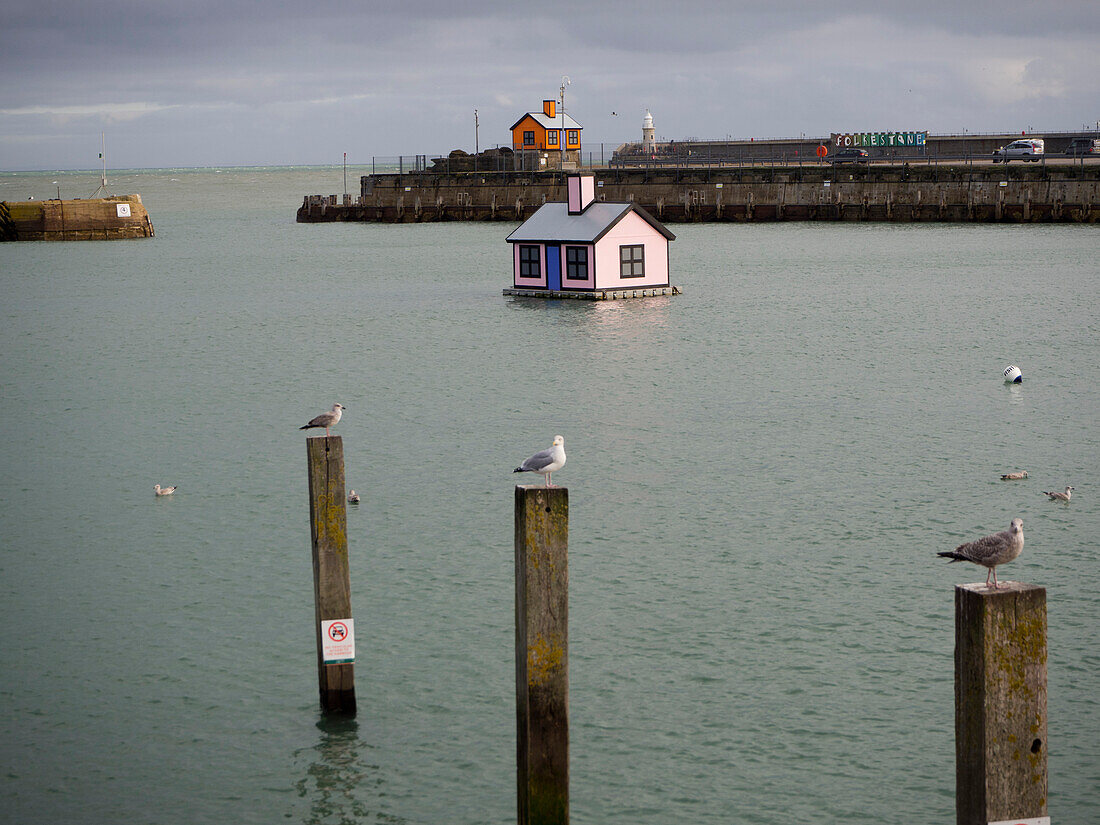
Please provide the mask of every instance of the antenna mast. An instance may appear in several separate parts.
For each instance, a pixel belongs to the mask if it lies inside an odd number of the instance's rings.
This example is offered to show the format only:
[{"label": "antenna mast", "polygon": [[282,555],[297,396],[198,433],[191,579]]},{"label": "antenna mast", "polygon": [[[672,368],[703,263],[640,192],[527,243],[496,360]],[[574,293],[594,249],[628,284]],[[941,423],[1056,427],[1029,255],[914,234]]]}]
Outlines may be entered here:
[{"label": "antenna mast", "polygon": [[106,165],[105,150],[105,133],[101,132],[101,149],[100,158],[102,163],[101,182],[99,188],[89,197],[96,197],[101,191],[105,196],[107,193]]},{"label": "antenna mast", "polygon": [[564,120],[565,112],[564,105],[565,91],[566,87],[572,83],[568,76],[563,76],[560,88],[560,112],[562,125],[559,137],[560,161],[560,169],[564,170],[566,142],[566,133]]}]

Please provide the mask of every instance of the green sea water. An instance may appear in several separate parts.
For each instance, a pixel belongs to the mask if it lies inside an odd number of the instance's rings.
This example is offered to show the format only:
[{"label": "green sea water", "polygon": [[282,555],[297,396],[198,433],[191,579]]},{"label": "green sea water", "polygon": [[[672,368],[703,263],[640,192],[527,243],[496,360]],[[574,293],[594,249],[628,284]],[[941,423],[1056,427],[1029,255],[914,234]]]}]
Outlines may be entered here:
[{"label": "green sea water", "polygon": [[[508,299],[511,224],[296,225],[301,196],[344,191],[339,168],[132,171],[109,175],[112,193],[141,193],[157,235],[143,241],[0,244],[0,406],[6,431],[0,462],[0,820],[13,823],[507,823],[516,820],[511,468],[561,432],[570,458],[554,482],[570,487],[570,732],[572,821],[623,825],[954,821],[953,585],[984,579],[984,569],[945,564],[935,553],[1024,519],[1025,552],[998,574],[1048,588],[1050,810],[1053,823],[1093,823],[1100,808],[1100,585],[1097,574],[1100,449],[1100,233],[1092,226],[772,224],[671,226],[674,297],[599,303]],[[297,427],[338,400],[349,409],[335,431],[344,438],[348,484],[364,498],[348,515],[359,714],[354,722],[325,721],[318,710],[304,435]],[[0,200],[87,196],[98,186],[98,172],[0,173]],[[1068,507],[1040,493],[1075,486]],[[153,483],[180,485],[174,497],[154,499]],[[1023,384],[1003,384],[1007,364],[1020,365]],[[1000,473],[1024,469],[1029,480],[1001,483]]]}]

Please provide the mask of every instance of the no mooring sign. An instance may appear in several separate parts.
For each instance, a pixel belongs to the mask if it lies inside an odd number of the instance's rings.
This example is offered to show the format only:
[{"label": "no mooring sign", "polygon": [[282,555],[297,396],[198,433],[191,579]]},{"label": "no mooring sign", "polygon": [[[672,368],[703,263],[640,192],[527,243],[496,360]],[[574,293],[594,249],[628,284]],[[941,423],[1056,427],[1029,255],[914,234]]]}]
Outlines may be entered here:
[{"label": "no mooring sign", "polygon": [[354,627],[352,618],[321,621],[322,649],[322,658],[325,665],[352,663],[354,659]]}]

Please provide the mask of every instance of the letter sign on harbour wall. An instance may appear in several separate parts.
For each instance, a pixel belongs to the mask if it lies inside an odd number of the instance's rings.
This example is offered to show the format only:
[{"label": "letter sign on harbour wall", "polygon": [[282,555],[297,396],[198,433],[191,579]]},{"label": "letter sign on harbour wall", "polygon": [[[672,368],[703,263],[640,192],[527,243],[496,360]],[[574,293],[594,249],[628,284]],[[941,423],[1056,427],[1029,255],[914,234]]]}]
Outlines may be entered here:
[{"label": "letter sign on harbour wall", "polygon": [[834,148],[887,148],[910,147],[924,147],[927,142],[927,131],[920,132],[885,132],[863,133],[832,133],[831,141]]}]

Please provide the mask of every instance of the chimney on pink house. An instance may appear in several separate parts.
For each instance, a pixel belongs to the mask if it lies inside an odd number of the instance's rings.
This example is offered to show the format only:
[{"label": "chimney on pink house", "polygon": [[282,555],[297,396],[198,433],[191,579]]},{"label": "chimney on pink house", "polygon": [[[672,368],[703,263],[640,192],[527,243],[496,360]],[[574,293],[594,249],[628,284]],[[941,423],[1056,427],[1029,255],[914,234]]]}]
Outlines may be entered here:
[{"label": "chimney on pink house", "polygon": [[581,214],[595,199],[595,183],[593,175],[585,176],[571,176],[567,177],[568,199],[568,214]]}]

